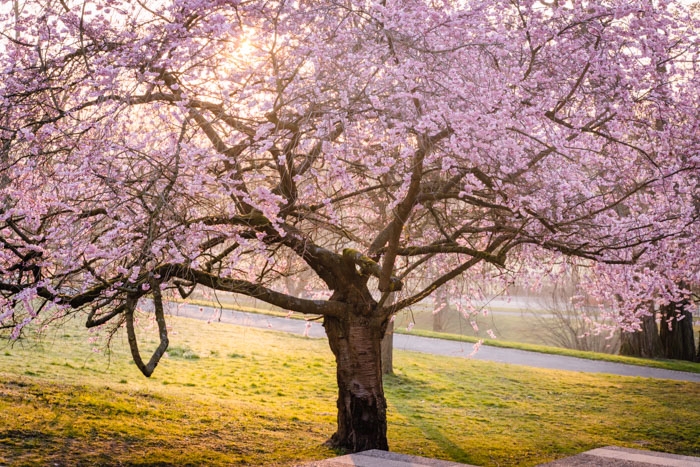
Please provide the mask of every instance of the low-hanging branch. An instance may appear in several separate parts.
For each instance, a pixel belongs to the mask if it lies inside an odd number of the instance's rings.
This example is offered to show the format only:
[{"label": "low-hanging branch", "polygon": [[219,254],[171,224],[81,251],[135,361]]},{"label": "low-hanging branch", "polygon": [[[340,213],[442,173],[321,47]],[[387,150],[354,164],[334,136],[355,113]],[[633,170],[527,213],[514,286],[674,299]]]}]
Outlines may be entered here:
[{"label": "low-hanging branch", "polygon": [[99,309],[99,307],[94,307],[89,313],[85,324],[86,328],[91,328],[103,325],[116,316],[120,314],[125,312],[126,308],[126,304],[122,304],[114,309],[108,313],[101,316],[99,318],[95,318],[95,315]]},{"label": "low-hanging branch", "polygon": [[203,271],[191,268],[184,265],[171,265],[159,266],[155,271],[156,275],[160,275],[163,279],[176,277],[186,281],[199,284],[216,290],[237,293],[253,297],[281,308],[306,314],[325,315],[341,317],[348,313],[348,305],[337,301],[311,300],[294,297],[245,280],[225,278]]},{"label": "low-hanging branch", "polygon": [[167,326],[165,321],[162,297],[159,284],[155,281],[151,281],[151,285],[156,321],[158,325],[160,343],[152,355],[148,364],[144,364],[138,348],[138,344],[135,332],[133,315],[138,301],[138,296],[130,295],[124,305],[126,322],[127,336],[132,356],[136,365],[139,369],[146,377],[150,377],[167,349],[169,342],[167,332]]}]

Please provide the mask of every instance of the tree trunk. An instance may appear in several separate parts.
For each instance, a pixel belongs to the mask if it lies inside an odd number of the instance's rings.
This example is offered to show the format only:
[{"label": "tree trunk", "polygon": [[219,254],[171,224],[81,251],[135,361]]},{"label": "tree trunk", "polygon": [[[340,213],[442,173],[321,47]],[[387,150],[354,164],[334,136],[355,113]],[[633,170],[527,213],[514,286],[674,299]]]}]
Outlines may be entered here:
[{"label": "tree trunk", "polygon": [[[393,344],[394,322],[392,318],[388,323],[383,337],[381,343],[381,351],[382,375],[393,374]],[[386,305],[393,304],[395,299],[395,293],[391,292],[387,298]]]},{"label": "tree trunk", "polygon": [[685,308],[686,302],[672,303],[661,307],[662,319],[660,327],[660,337],[665,358],[694,361],[696,357],[695,350],[694,333],[692,324],[693,318],[692,313]]},{"label": "tree trunk", "polygon": [[621,332],[621,338],[620,355],[630,356],[644,358],[657,358],[662,356],[661,342],[655,317],[653,315],[643,317],[641,322],[642,328],[639,332]]},{"label": "tree trunk", "polygon": [[433,313],[433,332],[443,332],[445,328],[446,319],[450,310],[449,304],[442,309],[435,313]]},{"label": "tree trunk", "polygon": [[337,431],[328,442],[331,447],[344,449],[350,452],[358,452],[371,449],[388,450],[386,410],[386,401],[384,395],[382,381],[381,344],[387,322],[382,323],[374,317],[353,314],[343,319],[328,316],[323,320],[331,349],[335,356],[337,367],[338,399]]},{"label": "tree trunk", "polygon": [[394,322],[390,321],[387,326],[387,328],[381,343],[381,351],[382,375],[393,374],[393,340]]},{"label": "tree trunk", "polygon": [[447,291],[442,288],[437,291],[435,295],[435,304],[433,313],[432,327],[434,332],[443,332],[445,328],[446,320],[450,309],[449,296]]}]

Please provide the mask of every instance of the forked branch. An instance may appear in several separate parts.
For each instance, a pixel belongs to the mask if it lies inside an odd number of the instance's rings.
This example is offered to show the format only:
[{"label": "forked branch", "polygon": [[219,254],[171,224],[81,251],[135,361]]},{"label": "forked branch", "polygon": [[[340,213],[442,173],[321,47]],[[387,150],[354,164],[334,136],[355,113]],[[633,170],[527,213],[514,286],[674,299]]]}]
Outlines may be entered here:
[{"label": "forked branch", "polygon": [[[380,278],[382,269],[377,262],[357,250],[350,248],[345,248],[342,253],[343,259],[350,262],[359,267],[360,274],[366,276],[372,276]],[[387,291],[391,292],[400,291],[404,285],[396,276],[391,276],[389,280],[389,287]]]},{"label": "forked branch", "polygon": [[146,377],[150,377],[167,349],[169,343],[168,339],[166,322],[164,316],[162,297],[159,284],[151,280],[151,286],[155,311],[156,321],[158,325],[160,344],[151,357],[148,364],[144,364],[139,351],[134,325],[134,312],[138,299],[136,296],[130,295],[127,299],[125,306],[125,312],[127,335],[131,353],[135,363],[139,369]]}]

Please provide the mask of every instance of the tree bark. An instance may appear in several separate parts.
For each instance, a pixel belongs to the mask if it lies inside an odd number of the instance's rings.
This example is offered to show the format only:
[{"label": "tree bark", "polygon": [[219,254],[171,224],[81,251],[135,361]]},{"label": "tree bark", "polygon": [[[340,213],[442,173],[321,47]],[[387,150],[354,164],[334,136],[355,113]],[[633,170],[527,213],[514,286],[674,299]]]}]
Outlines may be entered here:
[{"label": "tree bark", "polygon": [[[382,375],[393,374],[393,344],[394,322],[391,318],[387,324],[385,332],[381,342],[381,351]],[[395,299],[395,293],[391,292],[384,305],[394,304]]]},{"label": "tree bark", "polygon": [[323,320],[331,349],[335,356],[337,367],[338,399],[337,431],[328,442],[331,447],[344,449],[350,452],[358,452],[371,449],[388,450],[386,408],[382,382],[381,343],[387,323],[383,323],[375,318],[357,314],[352,314],[344,319],[327,316]]},{"label": "tree bark", "polygon": [[662,319],[660,327],[660,335],[664,358],[693,361],[696,359],[695,349],[694,333],[692,324],[693,318],[692,313],[685,308],[686,302],[672,303],[661,307]]},{"label": "tree bark", "polygon": [[621,332],[621,338],[620,355],[630,356],[644,358],[660,358],[663,354],[658,329],[654,315],[650,315],[642,318],[642,329],[637,332]]},{"label": "tree bark", "polygon": [[390,321],[387,326],[387,328],[381,343],[381,351],[382,375],[393,374],[393,340],[394,322]]}]

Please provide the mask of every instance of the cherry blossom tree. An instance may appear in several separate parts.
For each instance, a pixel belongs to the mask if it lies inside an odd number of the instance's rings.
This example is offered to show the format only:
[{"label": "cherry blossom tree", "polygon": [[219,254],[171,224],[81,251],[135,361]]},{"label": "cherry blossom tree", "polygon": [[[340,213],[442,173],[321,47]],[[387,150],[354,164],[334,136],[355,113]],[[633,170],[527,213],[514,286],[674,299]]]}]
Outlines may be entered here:
[{"label": "cherry blossom tree", "polygon": [[[337,364],[338,426],[329,444],[353,451],[388,448],[379,345],[392,315],[429,296],[442,285],[475,274],[527,271],[528,265],[567,256],[600,268],[600,279],[613,289],[628,286],[617,279],[627,277],[641,291],[640,264],[656,264],[654,282],[668,269],[678,276],[697,275],[697,217],[692,201],[700,163],[697,25],[681,4],[663,0],[543,1],[356,1],[130,0],[21,0],[0,9],[0,244],[1,325],[15,338],[35,318],[84,312],[87,327],[124,325],[136,365],[149,377],[169,345],[163,302],[174,292],[186,297],[198,285],[249,296],[292,311],[321,316]],[[147,363],[139,353],[135,313],[140,298],[152,299],[161,343]],[[324,300],[292,295],[280,279],[302,270],[329,291]],[[632,299],[619,312],[621,323],[636,323]]]}]

